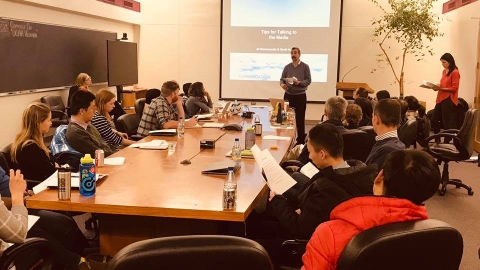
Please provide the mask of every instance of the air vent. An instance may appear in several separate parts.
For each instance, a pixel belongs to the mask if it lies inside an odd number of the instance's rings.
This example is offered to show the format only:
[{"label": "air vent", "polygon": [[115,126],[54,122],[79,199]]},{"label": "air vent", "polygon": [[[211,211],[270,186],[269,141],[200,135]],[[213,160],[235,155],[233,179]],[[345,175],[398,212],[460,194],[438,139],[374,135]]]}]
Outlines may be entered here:
[{"label": "air vent", "polygon": [[443,8],[442,13],[444,14],[453,10],[457,9],[461,7],[472,3],[477,1],[479,0],[450,0],[443,4]]},{"label": "air vent", "polygon": [[109,4],[124,8],[128,9],[133,11],[140,12],[140,2],[138,2],[134,0],[96,0],[98,1]]}]

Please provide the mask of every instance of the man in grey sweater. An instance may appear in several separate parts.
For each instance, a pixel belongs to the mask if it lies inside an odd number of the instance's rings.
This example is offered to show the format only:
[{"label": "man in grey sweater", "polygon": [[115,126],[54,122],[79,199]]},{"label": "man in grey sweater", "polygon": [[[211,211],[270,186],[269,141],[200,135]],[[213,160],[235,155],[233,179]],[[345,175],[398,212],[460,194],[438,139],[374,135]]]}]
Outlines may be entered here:
[{"label": "man in grey sweater", "polygon": [[285,92],[284,95],[284,99],[289,101],[289,106],[295,108],[297,135],[297,144],[304,144],[306,135],[305,132],[305,116],[307,100],[306,91],[311,82],[311,75],[309,67],[306,63],[300,61],[300,57],[301,53],[299,48],[293,47],[291,50],[292,63],[285,66],[280,79],[280,85]]}]

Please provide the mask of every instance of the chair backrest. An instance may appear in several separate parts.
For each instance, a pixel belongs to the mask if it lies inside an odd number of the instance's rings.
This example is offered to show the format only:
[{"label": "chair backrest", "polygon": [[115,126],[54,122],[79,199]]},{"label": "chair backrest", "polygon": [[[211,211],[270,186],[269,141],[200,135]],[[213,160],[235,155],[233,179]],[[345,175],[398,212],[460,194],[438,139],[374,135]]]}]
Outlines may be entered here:
[{"label": "chair backrest", "polygon": [[479,117],[478,110],[473,108],[467,111],[463,124],[459,131],[457,135],[461,142],[461,145],[455,145],[464,158],[467,159],[471,156],[473,152],[474,142],[475,138],[474,138],[476,127],[478,123]]},{"label": "chair backrest", "polygon": [[137,134],[137,130],[140,122],[141,120],[141,115],[137,114],[124,114],[117,119],[117,125],[118,131],[125,133],[130,136]]},{"label": "chair backrest", "polygon": [[[11,157],[11,151],[12,143],[11,143],[2,148],[0,152],[1,152],[4,158],[5,164],[0,166],[7,172],[10,170],[8,169],[16,169],[16,167]],[[4,167],[5,166],[7,167]]]},{"label": "chair backrest", "polygon": [[375,138],[370,135],[366,132],[358,129],[352,129],[342,132],[342,136],[344,143],[344,147],[343,156],[345,160],[352,159],[358,160],[364,162],[365,162],[373,147],[375,143]]},{"label": "chair backrest", "polygon": [[61,97],[62,96],[56,95],[51,95],[49,96],[44,96],[40,98],[41,102],[49,106],[51,110],[55,110],[64,112],[65,110],[65,106]]},{"label": "chair backrest", "polygon": [[153,269],[201,269],[218,270],[222,269],[237,270],[243,269],[270,270],[273,268],[268,254],[261,245],[251,240],[244,238],[230,236],[212,235],[193,235],[189,236],[177,236],[160,238],[141,241],[129,245],[118,252],[109,263],[108,270]]},{"label": "chair backrest", "polygon": [[142,115],[143,113],[144,107],[146,102],[146,98],[140,98],[136,100],[134,106],[136,114]]},{"label": "chair backrest", "polygon": [[[40,238],[28,238],[24,243],[18,244],[11,246],[5,250],[0,258],[0,270],[5,270],[10,269],[11,265],[14,264],[16,269],[32,269],[47,270],[52,269],[54,260],[54,255],[53,250],[50,244],[46,239]],[[28,257],[32,258],[32,256],[39,260],[24,260]]]},{"label": "chair backrest", "polygon": [[409,148],[414,142],[417,135],[418,128],[418,124],[417,119],[413,116],[408,116],[405,121],[398,129],[398,137],[400,141],[404,143],[406,148]]},{"label": "chair backrest", "polygon": [[411,270],[422,269],[458,269],[460,264],[463,252],[463,239],[460,233],[445,222],[431,219],[426,220],[402,222],[389,224],[375,227],[362,232],[354,237],[350,241],[345,247],[337,263],[337,270],[366,269],[372,270],[381,269],[407,269]]}]

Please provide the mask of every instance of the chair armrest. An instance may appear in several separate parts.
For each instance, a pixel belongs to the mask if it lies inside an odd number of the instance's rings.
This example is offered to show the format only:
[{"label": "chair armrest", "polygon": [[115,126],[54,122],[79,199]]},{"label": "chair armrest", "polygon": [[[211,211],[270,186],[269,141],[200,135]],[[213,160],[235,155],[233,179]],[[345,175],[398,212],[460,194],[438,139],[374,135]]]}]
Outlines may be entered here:
[{"label": "chair armrest", "polygon": [[309,240],[303,239],[295,239],[293,240],[287,240],[282,243],[282,246],[306,246]]},{"label": "chair armrest", "polygon": [[23,257],[31,254],[31,251],[36,250],[40,253],[43,267],[42,269],[51,269],[53,262],[53,252],[51,247],[49,243],[46,239],[40,238],[27,238],[24,243],[19,244],[15,244],[6,249],[3,253],[0,259],[0,269],[9,269],[8,267],[16,260],[21,260]]},{"label": "chair armrest", "polygon": [[65,120],[69,121],[68,115],[64,112],[59,110],[51,110],[52,116],[52,118],[67,119]]},{"label": "chair armrest", "polygon": [[304,166],[305,165],[301,162],[297,160],[286,160],[288,161],[284,161],[281,165],[282,169],[284,169],[288,167],[295,166],[300,168]]},{"label": "chair armrest", "polygon": [[437,138],[448,138],[453,139],[453,144],[456,145],[461,145],[461,141],[460,140],[456,135],[457,134],[439,133],[438,133],[431,136],[426,139],[427,143],[427,149],[426,147],[427,152],[431,154],[435,157],[437,158],[441,157],[441,154],[437,152],[430,148],[430,145],[431,141],[436,139]]},{"label": "chair armrest", "polygon": [[457,129],[447,129],[449,130],[444,130],[439,133],[455,134],[456,134],[460,131]]}]

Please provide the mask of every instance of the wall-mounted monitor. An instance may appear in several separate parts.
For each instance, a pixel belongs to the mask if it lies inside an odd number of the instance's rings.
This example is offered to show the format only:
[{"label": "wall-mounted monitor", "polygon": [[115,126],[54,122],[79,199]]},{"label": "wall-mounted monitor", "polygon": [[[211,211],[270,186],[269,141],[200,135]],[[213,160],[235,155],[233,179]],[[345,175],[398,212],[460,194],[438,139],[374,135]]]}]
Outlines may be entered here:
[{"label": "wall-mounted monitor", "polygon": [[138,67],[137,48],[137,44],[135,43],[119,41],[112,41],[110,39],[107,43],[107,68],[108,86],[117,86],[137,84],[138,82]]}]

